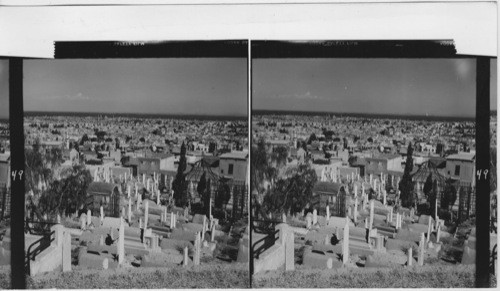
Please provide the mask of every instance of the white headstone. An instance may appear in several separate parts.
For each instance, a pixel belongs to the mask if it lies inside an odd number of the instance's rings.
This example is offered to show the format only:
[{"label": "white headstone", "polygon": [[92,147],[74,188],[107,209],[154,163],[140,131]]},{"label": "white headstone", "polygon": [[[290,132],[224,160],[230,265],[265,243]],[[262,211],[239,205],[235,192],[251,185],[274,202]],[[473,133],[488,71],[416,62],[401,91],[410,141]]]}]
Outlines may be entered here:
[{"label": "white headstone", "polygon": [[358,199],[356,196],[355,201],[354,208],[353,219],[354,223],[357,223],[358,209]]},{"label": "white headstone", "polygon": [[424,261],[425,243],[425,234],[423,233],[421,233],[421,236],[419,246],[418,263],[418,265],[422,266]]},{"label": "white headstone", "polygon": [[285,270],[288,271],[294,270],[294,263],[295,259],[294,254],[294,232],[292,231],[287,231],[285,235],[284,245],[285,247]]},{"label": "white headstone", "polygon": [[149,210],[149,203],[148,201],[150,200],[146,200],[145,203],[144,221],[144,228],[146,229],[148,226]]},{"label": "white headstone", "polygon": [[102,204],[100,207],[100,223],[102,226],[104,218],[104,212]]},{"label": "white headstone", "polygon": [[306,227],[308,229],[310,229],[312,225],[312,220],[311,216],[306,216],[306,224],[307,222]]},{"label": "white headstone", "polygon": [[188,264],[189,257],[188,256],[188,247],[186,247],[188,246],[184,247],[183,252],[183,265],[185,268]]},{"label": "white headstone", "polygon": [[63,237],[62,252],[62,266],[63,272],[66,272],[71,271],[71,259],[72,261],[71,254],[71,236],[69,232],[70,231],[64,231]]},{"label": "white headstone", "polygon": [[125,241],[124,234],[124,226],[123,219],[120,219],[119,235],[118,240],[118,244],[117,248],[118,254],[118,264],[122,264],[124,261],[125,252],[124,245],[124,239]]},{"label": "white headstone", "polygon": [[131,198],[129,198],[128,201],[128,222],[131,223],[132,213],[132,207]]},{"label": "white headstone", "polygon": [[372,229],[373,228],[374,216],[374,200],[371,200],[370,203],[370,216],[369,225],[369,229]]},{"label": "white headstone", "polygon": [[438,224],[436,232],[436,242],[439,243],[440,241],[441,232],[441,228],[439,224]]},{"label": "white headstone", "polygon": [[81,227],[82,230],[85,230],[86,228],[86,216],[83,216],[83,213],[80,217]]},{"label": "white headstone", "polygon": [[346,222],[344,228],[343,235],[342,254],[342,261],[345,266],[348,262],[349,258],[349,221],[347,217],[346,218]]},{"label": "white headstone", "polygon": [[429,242],[430,240],[430,238],[432,230],[432,219],[433,218],[429,217],[428,224],[427,236],[427,240],[425,241]]},{"label": "white headstone", "polygon": [[408,250],[408,261],[407,265],[410,266],[412,266],[413,262],[413,250],[411,246],[410,246]]},{"label": "white headstone", "polygon": [[87,226],[90,226],[91,222],[91,218],[92,218],[91,214],[91,210],[89,209],[87,212]]},{"label": "white headstone", "polygon": [[312,224],[315,225],[317,224],[317,211],[315,208],[313,211],[313,219]]},{"label": "white headstone", "polygon": [[196,234],[196,235],[194,247],[194,254],[193,258],[194,262],[194,265],[198,265],[200,264],[201,248],[201,235],[198,231]]},{"label": "white headstone", "polygon": [[206,216],[203,216],[203,224],[201,236],[201,241],[204,241],[205,239],[205,233],[207,225],[207,223]]},{"label": "white headstone", "polygon": [[327,223],[329,221],[330,217],[330,212],[329,205],[327,205],[326,208],[326,217]]}]

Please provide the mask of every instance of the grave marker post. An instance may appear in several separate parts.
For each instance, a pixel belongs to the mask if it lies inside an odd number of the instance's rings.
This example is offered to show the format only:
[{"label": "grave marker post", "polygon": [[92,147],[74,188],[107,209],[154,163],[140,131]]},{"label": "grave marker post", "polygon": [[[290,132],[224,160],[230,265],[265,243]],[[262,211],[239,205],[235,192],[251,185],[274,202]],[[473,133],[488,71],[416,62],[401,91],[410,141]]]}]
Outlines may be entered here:
[{"label": "grave marker post", "polygon": [[128,201],[128,222],[131,223],[132,219],[131,221],[132,217],[132,209],[131,198],[129,198]]},{"label": "grave marker post", "polygon": [[195,266],[200,264],[200,255],[201,251],[200,249],[201,245],[200,236],[201,236],[200,232],[197,232],[196,235],[194,248],[195,248],[193,259],[194,260],[194,264]]},{"label": "grave marker post", "polygon": [[286,271],[290,271],[294,270],[294,260],[295,262],[294,253],[294,232],[292,231],[287,231],[285,235],[285,242],[284,240],[285,246],[285,269]]},{"label": "grave marker post", "polygon": [[188,252],[188,248],[186,245],[183,250],[183,266],[186,267],[188,266],[188,259],[189,261]]},{"label": "grave marker post", "polygon": [[344,266],[348,263],[349,257],[349,221],[347,217],[346,216],[346,221],[343,232],[343,236],[342,253],[342,261]]},{"label": "grave marker post", "polygon": [[373,228],[374,216],[374,200],[370,200],[370,212],[369,229],[371,230]]},{"label": "grave marker post", "polygon": [[90,226],[91,222],[91,211],[92,210],[88,209],[87,214],[87,226]]},{"label": "grave marker post", "polygon": [[413,248],[410,246],[408,250],[408,260],[407,264],[408,266],[412,266],[413,262]]},{"label": "grave marker post", "polygon": [[124,261],[125,252],[124,247],[124,225],[123,218],[120,218],[119,234],[118,241],[117,252],[118,250],[118,264],[122,264]]},{"label": "grave marker post", "polygon": [[145,205],[144,222],[144,228],[146,229],[148,226],[149,210],[149,204],[148,200],[145,201]]},{"label": "grave marker post", "polygon": [[421,233],[421,236],[419,246],[418,263],[419,266],[423,266],[424,259],[425,243],[425,234],[423,233]]},{"label": "grave marker post", "polygon": [[429,242],[430,240],[430,238],[432,230],[432,219],[433,218],[429,217],[428,225],[427,234],[427,240],[425,241]]}]

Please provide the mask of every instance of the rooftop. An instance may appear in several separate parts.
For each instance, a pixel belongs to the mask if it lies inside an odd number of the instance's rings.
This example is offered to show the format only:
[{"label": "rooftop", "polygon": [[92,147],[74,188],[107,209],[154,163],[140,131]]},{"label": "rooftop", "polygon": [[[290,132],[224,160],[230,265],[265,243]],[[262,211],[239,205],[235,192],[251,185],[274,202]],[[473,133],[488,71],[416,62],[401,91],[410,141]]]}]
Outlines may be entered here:
[{"label": "rooftop", "polygon": [[219,157],[222,159],[237,159],[246,160],[248,157],[248,152],[246,151],[234,151],[232,152],[223,154]]},{"label": "rooftop", "polygon": [[457,154],[448,155],[447,160],[459,160],[470,161],[474,161],[475,159],[475,152],[461,152]]}]

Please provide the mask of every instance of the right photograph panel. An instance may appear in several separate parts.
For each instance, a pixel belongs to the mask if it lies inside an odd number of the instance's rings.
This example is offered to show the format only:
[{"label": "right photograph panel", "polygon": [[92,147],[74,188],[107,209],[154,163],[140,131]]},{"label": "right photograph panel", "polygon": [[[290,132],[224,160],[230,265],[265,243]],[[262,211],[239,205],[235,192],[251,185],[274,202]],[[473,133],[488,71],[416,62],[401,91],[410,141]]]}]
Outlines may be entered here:
[{"label": "right photograph panel", "polygon": [[[275,48],[252,55],[252,127],[251,180],[253,288],[389,288],[474,287],[475,274],[476,216],[476,58],[442,57],[439,49],[429,58],[401,57],[380,58],[330,57],[321,46],[318,54],[299,51],[297,58],[285,50],[283,58]],[[496,253],[496,138],[491,149],[491,202],[490,250]],[[496,59],[492,59],[490,82],[491,129],[496,133]],[[266,47],[257,42],[256,47]]]}]

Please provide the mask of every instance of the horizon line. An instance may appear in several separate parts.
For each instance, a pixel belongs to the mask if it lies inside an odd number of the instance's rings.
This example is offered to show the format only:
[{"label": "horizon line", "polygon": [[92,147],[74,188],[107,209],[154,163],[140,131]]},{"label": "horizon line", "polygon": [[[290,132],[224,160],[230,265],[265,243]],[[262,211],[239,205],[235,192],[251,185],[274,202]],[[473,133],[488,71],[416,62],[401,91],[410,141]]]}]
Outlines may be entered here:
[{"label": "horizon line", "polygon": [[183,116],[204,117],[226,117],[241,118],[245,118],[248,116],[245,114],[241,115],[235,114],[212,114],[190,113],[183,114],[179,113],[144,113],[122,112],[91,112],[69,111],[35,111],[32,110],[28,111],[24,111],[24,115],[37,114],[49,114],[53,115],[57,114],[61,115],[68,114],[91,115],[133,115],[138,116],[142,115],[149,116],[179,116],[179,117]]},{"label": "horizon line", "polygon": [[[324,115],[357,115],[380,116],[409,117],[407,118],[417,117],[440,118],[445,118],[468,119],[474,119],[477,117],[474,115],[469,116],[457,115],[431,115],[421,114],[399,113],[401,114],[395,113],[377,113],[355,112],[335,112],[323,111],[301,110],[297,110],[265,109],[253,109],[252,112],[257,113],[266,113],[268,114],[274,112],[280,114],[285,114],[302,113]],[[498,110],[490,110],[490,114],[495,112]]]}]

